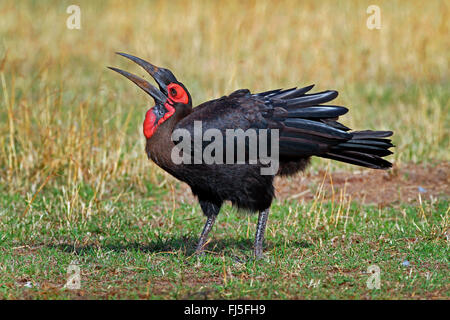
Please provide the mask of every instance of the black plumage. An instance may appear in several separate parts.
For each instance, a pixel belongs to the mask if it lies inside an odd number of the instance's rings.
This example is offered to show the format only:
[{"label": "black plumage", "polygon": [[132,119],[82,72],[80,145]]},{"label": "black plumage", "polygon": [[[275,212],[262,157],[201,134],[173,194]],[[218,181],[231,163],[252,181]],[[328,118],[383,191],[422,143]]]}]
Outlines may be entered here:
[{"label": "black plumage", "polygon": [[[194,137],[195,121],[201,121],[203,130],[218,129],[225,137],[227,129],[255,129],[258,134],[264,128],[270,136],[276,129],[279,135],[279,168],[276,174],[282,176],[291,175],[305,169],[311,156],[327,158],[374,169],[386,169],[391,167],[391,163],[381,157],[393,154],[389,149],[393,146],[390,140],[386,138],[392,135],[392,131],[353,131],[336,120],[349,111],[346,107],[326,104],[338,96],[337,91],[330,90],[310,94],[313,85],[301,88],[279,89],[253,94],[247,89],[238,90],[227,96],[206,102],[193,109],[191,97],[185,86],[178,81],[169,70],[156,67],[141,59],[127,54],[121,54],[142,66],[158,83],[159,91],[144,80],[136,80],[136,77],[118,69],[112,69],[127,77],[155,98],[156,106],[148,112],[144,126],[144,133],[147,139],[146,150],[149,158],[176,178],[188,184],[198,199],[207,221],[196,250],[202,252],[208,235],[223,203],[227,201],[240,208],[252,212],[259,212],[258,226],[255,242],[255,256],[261,256],[264,231],[270,206],[274,196],[273,179],[275,175],[262,175],[261,168],[265,166],[258,158],[257,163],[231,164],[182,163],[176,165],[171,158],[171,151],[176,145],[171,136],[175,129],[187,130]],[[161,93],[167,97],[167,101],[161,101]],[[244,150],[248,161],[248,143]],[[206,148],[208,144],[204,142],[201,147]],[[224,150],[224,156],[229,150]],[[171,109],[175,110],[169,115]]]}]

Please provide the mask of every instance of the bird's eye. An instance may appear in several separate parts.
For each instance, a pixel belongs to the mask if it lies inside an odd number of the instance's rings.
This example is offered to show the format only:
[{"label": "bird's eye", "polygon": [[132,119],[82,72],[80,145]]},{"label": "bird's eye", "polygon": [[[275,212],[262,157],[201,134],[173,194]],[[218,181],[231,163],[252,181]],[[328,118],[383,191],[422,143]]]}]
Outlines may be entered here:
[{"label": "bird's eye", "polygon": [[180,85],[176,83],[172,83],[167,86],[167,88],[169,99],[174,102],[186,104],[189,103],[189,98],[187,93],[185,89]]}]

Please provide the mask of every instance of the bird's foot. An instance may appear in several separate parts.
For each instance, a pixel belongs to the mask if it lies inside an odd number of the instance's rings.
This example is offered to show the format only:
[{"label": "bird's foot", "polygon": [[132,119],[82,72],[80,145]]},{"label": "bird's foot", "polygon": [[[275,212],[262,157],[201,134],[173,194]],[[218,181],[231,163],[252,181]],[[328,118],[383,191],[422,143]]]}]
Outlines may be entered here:
[{"label": "bird's foot", "polygon": [[205,251],[202,249],[196,249],[194,255],[200,257],[205,256]]},{"label": "bird's foot", "polygon": [[195,255],[198,256],[204,256],[205,254],[205,249],[210,241],[205,241],[204,239],[200,239],[200,240],[196,247],[195,251]]},{"label": "bird's foot", "polygon": [[264,258],[262,247],[255,247],[254,250],[254,256],[255,260],[265,259]]},{"label": "bird's foot", "polygon": [[232,253],[231,258],[235,264],[244,264],[246,263],[248,259],[245,257],[241,257],[237,255],[233,254]]},{"label": "bird's foot", "polygon": [[256,255],[252,255],[254,256],[250,259],[250,262],[253,258],[253,261],[264,262],[270,262],[270,258],[268,256],[264,254],[261,254],[257,256]]}]

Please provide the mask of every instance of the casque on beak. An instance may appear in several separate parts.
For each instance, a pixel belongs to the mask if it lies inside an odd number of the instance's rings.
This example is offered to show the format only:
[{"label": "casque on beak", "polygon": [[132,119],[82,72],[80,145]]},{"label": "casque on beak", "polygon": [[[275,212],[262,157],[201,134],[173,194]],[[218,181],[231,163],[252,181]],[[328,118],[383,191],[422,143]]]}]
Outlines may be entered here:
[{"label": "casque on beak", "polygon": [[158,84],[159,90],[147,81],[135,75],[117,68],[109,67],[108,68],[124,76],[130,80],[152,97],[155,101],[155,106],[147,112],[145,121],[144,122],[144,134],[148,139],[152,136],[158,125],[159,125],[171,116],[175,111],[171,105],[167,103],[168,99],[167,87],[169,84],[177,81],[174,75],[167,69],[157,67],[150,63],[140,58],[127,54],[118,52],[116,53],[131,60],[146,70],[154,79]]},{"label": "casque on beak", "polygon": [[[158,67],[142,59],[132,55],[119,52],[115,53],[129,59],[134,62],[140,66],[150,74],[158,84],[160,91],[167,97],[167,87],[170,83],[177,82],[177,80],[170,70]],[[147,92],[147,91],[144,87],[148,87],[149,83],[142,79],[129,73],[116,68],[108,67],[111,69],[123,75],[138,85],[142,89]],[[144,84],[143,88],[140,84]]]}]

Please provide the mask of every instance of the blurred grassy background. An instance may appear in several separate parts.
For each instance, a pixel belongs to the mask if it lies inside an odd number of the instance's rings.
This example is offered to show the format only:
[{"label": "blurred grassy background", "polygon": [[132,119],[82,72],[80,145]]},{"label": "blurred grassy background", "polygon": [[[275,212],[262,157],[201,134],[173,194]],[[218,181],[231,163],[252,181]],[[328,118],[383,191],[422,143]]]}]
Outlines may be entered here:
[{"label": "blurred grassy background", "polygon": [[[144,298],[216,297],[227,298],[448,298],[448,200],[418,193],[418,203],[395,203],[384,208],[352,202],[342,189],[338,203],[327,203],[321,186],[313,186],[314,202],[275,200],[268,228],[266,250],[269,260],[256,263],[248,258],[257,216],[242,219],[227,204],[211,236],[210,253],[199,260],[190,257],[204,220],[199,208],[175,197],[184,190],[168,175],[147,160],[141,121],[153,101],[134,85],[105,67],[116,66],[148,78],[144,71],[113,52],[124,51],[171,69],[189,89],[196,104],[246,87],[255,92],[277,88],[316,84],[316,90],[336,89],[341,93],[336,102],[351,108],[341,121],[354,129],[394,129],[395,154],[389,158],[396,164],[449,162],[449,65],[449,1],[75,1],[81,8],[81,30],[66,29],[67,9],[74,1],[1,1],[0,5],[0,299],[105,297]],[[61,290],[66,280],[66,267],[75,258],[82,263],[82,291]],[[382,290],[366,289],[366,268],[375,262],[382,268]],[[381,30],[368,30],[366,8],[373,3],[381,8]],[[361,168],[331,162],[330,170],[357,170]],[[327,160],[315,159],[310,172],[330,164]],[[311,287],[311,281],[323,281],[319,288]],[[285,183],[299,184],[299,177]],[[236,263],[236,257],[242,257],[245,263]]]},{"label": "blurred grassy background", "polygon": [[[29,198],[42,187],[55,187],[69,194],[63,198],[76,202],[80,188],[87,185],[96,198],[116,186],[131,185],[144,192],[148,189],[148,183],[164,185],[168,177],[146,159],[141,127],[144,114],[153,102],[132,84],[106,69],[107,65],[117,66],[144,76],[144,72],[115,54],[115,50],[132,53],[158,65],[170,68],[190,90],[195,104],[230,93],[235,89],[248,88],[255,92],[276,88],[316,84],[315,90],[335,89],[341,92],[337,102],[351,108],[350,113],[342,119],[343,123],[355,129],[390,129],[395,131],[394,141],[397,147],[391,159],[398,165],[407,162],[429,162],[433,160],[449,160],[449,20],[449,3],[445,1],[375,1],[381,7],[381,30],[369,30],[366,26],[367,8],[373,1],[344,2],[328,1],[76,1],[81,8],[81,30],[66,29],[67,8],[73,1],[1,1],[0,6],[0,73],[2,93],[0,99],[0,181],[3,191],[27,193]],[[315,160],[313,169],[318,167],[325,160]],[[350,166],[333,164],[333,168],[354,168]]]}]

